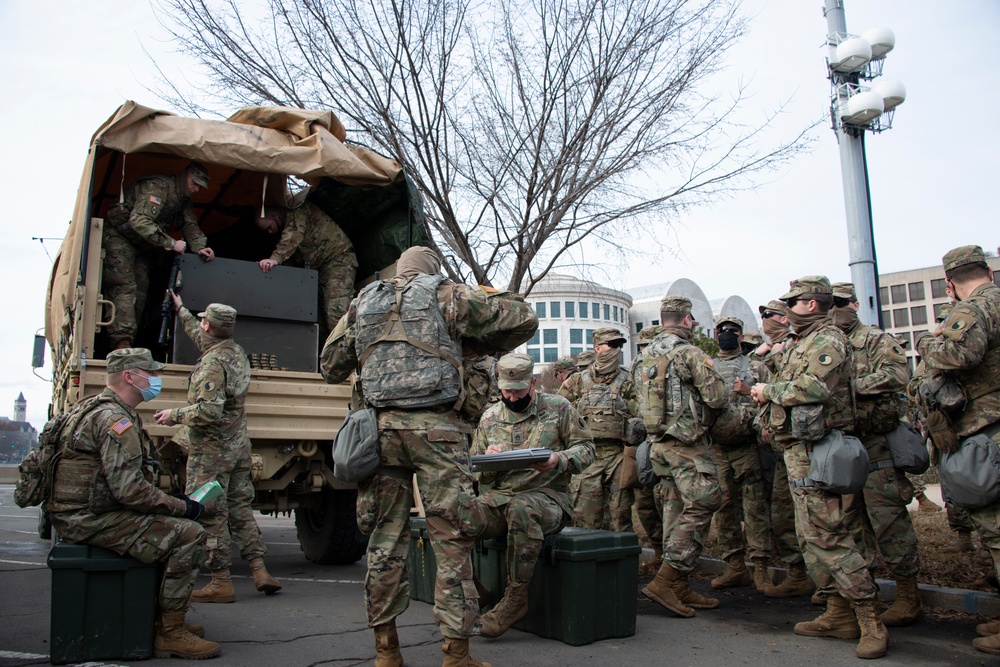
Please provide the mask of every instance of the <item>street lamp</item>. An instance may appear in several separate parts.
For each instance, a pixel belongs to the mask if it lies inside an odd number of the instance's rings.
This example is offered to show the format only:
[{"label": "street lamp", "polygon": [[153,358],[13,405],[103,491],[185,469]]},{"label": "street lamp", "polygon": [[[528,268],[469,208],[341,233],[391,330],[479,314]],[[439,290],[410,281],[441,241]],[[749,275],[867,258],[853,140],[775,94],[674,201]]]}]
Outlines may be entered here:
[{"label": "street lamp", "polygon": [[878,279],[864,138],[866,130],[877,133],[891,128],[895,110],[906,98],[905,87],[899,81],[881,80],[873,84],[873,80],[881,76],[885,57],[895,46],[895,36],[889,28],[872,28],[859,36],[847,33],[843,0],[825,0],[824,13],[827,20],[828,76],[831,83],[830,109],[832,128],[837,135],[840,152],[850,255],[851,274],[860,305],[859,316],[863,323],[882,326]]}]

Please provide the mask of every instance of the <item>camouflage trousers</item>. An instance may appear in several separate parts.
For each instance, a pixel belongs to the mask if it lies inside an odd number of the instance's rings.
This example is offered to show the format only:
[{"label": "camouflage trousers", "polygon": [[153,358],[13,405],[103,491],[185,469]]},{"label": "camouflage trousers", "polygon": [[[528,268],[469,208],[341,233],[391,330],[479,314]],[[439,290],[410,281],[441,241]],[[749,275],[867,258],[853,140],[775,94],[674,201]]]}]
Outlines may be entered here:
[{"label": "camouflage trousers", "polygon": [[622,444],[598,440],[595,444],[596,453],[594,462],[581,473],[573,476],[570,485],[570,493],[574,498],[573,526],[590,529],[608,529],[621,532],[630,532],[632,528],[631,512],[633,499],[631,490],[621,489],[620,484],[624,455]]},{"label": "camouflage trousers", "polygon": [[795,524],[806,568],[821,593],[838,593],[850,601],[874,600],[876,595],[875,583],[868,569],[868,562],[862,554],[845,520],[844,497],[821,490],[814,486],[794,486],[795,482],[809,477],[810,463],[805,443],[795,442],[783,451],[795,513]]},{"label": "camouflage trousers", "polygon": [[971,532],[977,529],[970,518],[969,509],[945,502],[948,526],[951,530],[956,532],[963,531]]},{"label": "camouflage trousers", "polygon": [[795,522],[795,509],[788,481],[788,471],[782,456],[776,458],[771,493],[770,519],[772,534],[778,556],[788,566],[798,565],[804,562],[796,531]]},{"label": "camouflage trousers", "polygon": [[115,315],[113,320],[106,330],[112,348],[123,340],[134,341],[139,321],[142,317],[149,287],[150,256],[145,250],[139,250],[113,228],[104,227],[103,246],[105,253],[102,276],[102,290],[104,298],[114,303]]},{"label": "camouflage trousers", "polygon": [[661,550],[666,554],[666,541],[677,522],[683,510],[683,502],[680,492],[671,474],[660,478],[657,484],[653,487],[654,497],[660,512],[661,534]]},{"label": "camouflage trousers", "polygon": [[656,498],[656,485],[649,487],[642,487],[633,491],[635,512],[637,518],[648,538],[651,546],[660,547],[663,539],[662,505]]},{"label": "camouflage trousers", "polygon": [[320,312],[325,314],[326,332],[332,331],[348,308],[354,293],[355,278],[357,269],[357,260],[354,252],[349,252],[334,260],[329,262],[318,268],[318,274],[320,305]]},{"label": "camouflage trousers", "polygon": [[[474,502],[473,476],[468,468],[469,436],[451,427],[442,426],[431,430],[382,430],[379,435],[383,465],[415,474],[426,515],[426,524],[437,565],[434,614],[443,637],[461,639],[478,634],[481,626],[478,598],[473,576],[471,558],[476,535],[482,532],[486,522],[479,505]],[[392,622],[409,606],[409,577],[407,559],[410,545],[409,521],[413,500],[412,476],[391,474],[379,473],[358,488],[358,522],[363,531],[370,531],[365,592],[365,604],[370,627]]]},{"label": "camouflage trousers", "polygon": [[769,550],[769,535],[770,527],[766,486],[755,443],[734,447],[715,444],[713,448],[722,498],[721,504],[715,515],[718,542],[725,560],[738,555],[752,558],[767,558]]},{"label": "camouflage trousers", "polygon": [[721,504],[721,494],[715,465],[712,454],[707,443],[690,446],[673,439],[652,443],[651,456],[654,472],[661,477],[673,476],[683,507],[673,525],[669,525],[667,514],[667,504],[664,504],[664,532],[663,563],[669,563],[674,569],[685,573],[693,570],[702,551],[713,514]]},{"label": "camouflage trousers", "polygon": [[[913,500],[914,492],[913,485],[904,473],[891,466],[870,471],[863,492],[865,509],[865,528],[869,535],[869,541],[874,544],[888,567],[895,577],[914,577],[919,571],[919,558],[917,548],[917,539],[907,506]],[[886,439],[881,435],[866,436],[863,441],[867,448],[871,440]],[[881,460],[891,463],[891,458]],[[871,463],[879,462],[872,458]]]},{"label": "camouflage trousers", "polygon": [[197,452],[194,444],[188,457],[186,472],[186,493],[190,494],[203,485],[213,480],[219,481],[224,494],[208,504],[201,521],[208,535],[206,566],[213,570],[229,569],[231,565],[231,542],[235,541],[244,560],[262,557],[266,554],[266,548],[251,508],[255,493],[251,479],[251,460],[249,447],[221,452]]},{"label": "camouflage trousers", "polygon": [[551,497],[540,491],[527,491],[511,496],[490,492],[475,500],[482,508],[487,524],[479,537],[486,539],[507,538],[506,563],[509,580],[513,583],[530,583],[535,566],[542,551],[545,537],[559,532],[569,521],[562,509]]},{"label": "camouflage trousers", "polygon": [[[988,549],[994,564],[994,570],[1000,578],[1000,499],[992,504],[982,508],[974,509],[968,509],[969,518],[975,528],[979,532],[982,545]],[[994,424],[980,431],[988,436],[1000,447],[1000,424]]]}]

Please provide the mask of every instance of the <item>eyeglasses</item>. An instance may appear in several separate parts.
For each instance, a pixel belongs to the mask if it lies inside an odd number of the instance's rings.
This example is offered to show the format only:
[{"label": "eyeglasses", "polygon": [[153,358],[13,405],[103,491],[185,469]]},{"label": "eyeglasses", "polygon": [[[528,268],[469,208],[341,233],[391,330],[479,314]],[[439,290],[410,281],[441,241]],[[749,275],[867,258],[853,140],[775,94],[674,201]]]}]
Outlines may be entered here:
[{"label": "eyeglasses", "polygon": [[762,315],[763,320],[764,319],[768,319],[772,317],[776,317],[781,316],[781,314],[776,312],[768,311]]},{"label": "eyeglasses", "polygon": [[786,306],[789,308],[793,308],[798,302],[804,300],[797,297],[793,297],[785,300]]},{"label": "eyeglasses", "polygon": [[742,332],[738,327],[732,326],[724,326],[719,330],[723,332],[736,333],[738,334]]}]

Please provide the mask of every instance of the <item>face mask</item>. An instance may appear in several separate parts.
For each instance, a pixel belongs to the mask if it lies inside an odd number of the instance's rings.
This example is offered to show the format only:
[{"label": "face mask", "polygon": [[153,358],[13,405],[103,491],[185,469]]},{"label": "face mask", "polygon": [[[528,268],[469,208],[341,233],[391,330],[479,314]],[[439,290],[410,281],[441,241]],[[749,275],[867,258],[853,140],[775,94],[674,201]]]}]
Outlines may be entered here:
[{"label": "face mask", "polygon": [[512,401],[501,395],[501,400],[506,407],[511,410],[519,413],[525,411],[530,405],[532,398],[531,393],[529,392],[519,399]]},{"label": "face mask", "polygon": [[150,376],[146,377],[149,383],[149,387],[145,388],[140,388],[136,387],[140,392],[144,401],[150,401],[156,398],[161,393],[162,387],[162,380],[160,377]]},{"label": "face mask", "polygon": [[734,333],[732,332],[720,331],[718,335],[718,343],[721,350],[733,350],[739,348],[739,334]]}]

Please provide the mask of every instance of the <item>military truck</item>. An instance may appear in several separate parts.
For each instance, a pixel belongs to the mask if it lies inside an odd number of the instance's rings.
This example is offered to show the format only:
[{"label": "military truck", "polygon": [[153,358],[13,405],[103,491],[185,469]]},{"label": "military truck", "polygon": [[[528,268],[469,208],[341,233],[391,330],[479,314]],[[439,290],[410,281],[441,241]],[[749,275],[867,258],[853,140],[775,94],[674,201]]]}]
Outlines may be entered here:
[{"label": "military truck", "polygon": [[[213,301],[233,304],[240,313],[235,338],[256,362],[246,406],[252,447],[255,508],[264,513],[294,513],[301,550],[309,560],[324,564],[354,563],[364,553],[365,541],[356,526],[356,490],[332,475],[331,441],[348,410],[351,385],[327,385],[316,369],[323,317],[316,304],[317,273],[307,267],[279,266],[264,274],[256,262],[269,256],[276,242],[253,224],[265,205],[284,205],[306,200],[318,205],[341,226],[353,242],[359,260],[358,284],[378,271],[391,276],[392,265],[403,249],[426,240],[419,197],[397,162],[347,141],[344,127],[332,112],[263,107],[244,108],[225,121],[188,118],[126,102],[97,130],[91,142],[70,226],[54,263],[47,294],[45,336],[53,358],[52,414],[64,412],[85,396],[97,393],[105,386],[108,343],[104,329],[115,319],[114,305],[102,294],[103,218],[131,182],[148,174],[178,175],[192,160],[202,163],[209,171],[210,184],[194,196],[194,212],[217,258],[207,263],[189,252],[180,263],[181,297],[194,313]],[[188,377],[198,354],[177,323],[162,326],[169,309],[161,309],[173,262],[164,252],[159,265],[152,269],[146,305],[133,345],[150,348],[164,362],[162,395],[138,407],[165,463],[160,486],[183,489],[185,452],[175,427],[158,426],[152,416],[156,410],[186,405]]]}]

